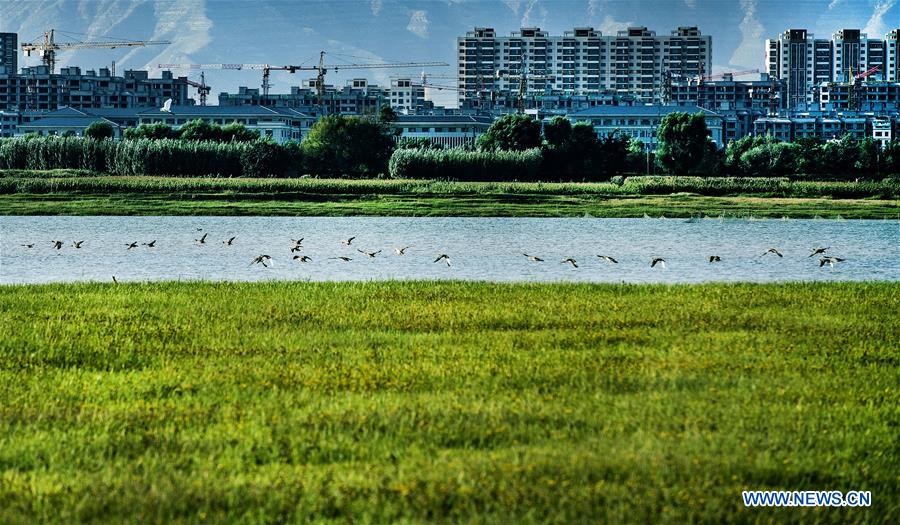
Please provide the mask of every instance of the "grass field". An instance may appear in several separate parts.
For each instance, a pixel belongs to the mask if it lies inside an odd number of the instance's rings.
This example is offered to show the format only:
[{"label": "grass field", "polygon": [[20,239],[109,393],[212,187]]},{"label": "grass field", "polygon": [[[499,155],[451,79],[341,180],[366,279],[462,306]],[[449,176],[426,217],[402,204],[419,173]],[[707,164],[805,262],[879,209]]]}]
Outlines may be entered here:
[{"label": "grass field", "polygon": [[[282,523],[318,520],[334,522],[629,523],[897,523],[900,516],[900,283],[655,286],[385,282],[381,283],[145,284],[0,286],[0,523],[75,522],[153,523],[200,522]],[[739,494],[746,489],[871,490],[872,508],[744,509]]]},{"label": "grass field", "polygon": [[707,215],[808,218],[816,216],[873,219],[900,217],[900,185],[895,181],[873,182],[818,182],[771,179],[632,177],[618,183],[474,183],[435,181],[314,179],[223,179],[168,177],[114,177],[62,170],[54,172],[6,172],[0,175],[0,215],[181,215],[426,216],[489,216],[564,217],[591,215],[597,217],[631,217],[654,216],[683,217]]}]

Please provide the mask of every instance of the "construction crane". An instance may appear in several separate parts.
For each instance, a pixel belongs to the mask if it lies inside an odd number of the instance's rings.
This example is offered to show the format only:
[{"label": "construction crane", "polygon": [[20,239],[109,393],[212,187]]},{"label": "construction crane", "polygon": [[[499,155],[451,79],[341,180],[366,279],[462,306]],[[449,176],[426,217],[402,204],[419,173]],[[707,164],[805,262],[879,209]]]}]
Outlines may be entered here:
[{"label": "construction crane", "polygon": [[849,109],[857,111],[860,109],[863,93],[863,80],[879,71],[880,66],[874,66],[853,76],[852,67],[848,68],[848,75],[851,79],[848,96],[849,97],[848,104]]},{"label": "construction crane", "polygon": [[30,57],[33,52],[37,52],[46,66],[53,72],[55,67],[57,51],[62,51],[78,49],[97,49],[101,48],[112,49],[120,47],[141,47],[151,45],[166,45],[172,43],[168,41],[152,41],[130,40],[83,42],[55,42],[55,35],[56,30],[52,29],[43,33],[43,38],[29,43],[23,43],[21,47],[25,56]]},{"label": "construction crane", "polygon": [[496,79],[508,78],[513,79],[518,79],[517,113],[524,114],[525,106],[525,98],[527,86],[527,82],[530,80],[546,80],[555,81],[555,76],[543,75],[529,75],[526,68],[522,68],[522,72],[519,74],[512,74],[505,70],[498,70],[496,73]]},{"label": "construction crane", "polygon": [[289,65],[277,66],[266,64],[159,64],[158,67],[162,69],[223,69],[228,70],[261,69],[263,73],[263,80],[261,85],[264,96],[268,95],[271,85],[269,81],[271,71],[285,71],[292,73],[299,71],[316,71],[315,86],[320,109],[324,111],[325,74],[329,71],[389,68],[447,67],[449,64],[445,62],[414,62],[325,64],[324,60],[326,52],[322,51],[319,56],[319,61],[317,65]]},{"label": "construction crane", "polygon": [[200,106],[206,106],[207,98],[211,91],[211,87],[205,83],[205,74],[201,70],[200,78],[200,82],[193,81],[189,79],[186,80],[187,84],[197,89]]},{"label": "construction crane", "polygon": [[721,72],[705,76],[701,76],[697,77],[700,81],[705,81],[725,78],[727,76],[735,77],[748,75],[753,74],[757,74],[761,71],[758,69],[754,69],[750,70],[744,70],[725,72]]}]

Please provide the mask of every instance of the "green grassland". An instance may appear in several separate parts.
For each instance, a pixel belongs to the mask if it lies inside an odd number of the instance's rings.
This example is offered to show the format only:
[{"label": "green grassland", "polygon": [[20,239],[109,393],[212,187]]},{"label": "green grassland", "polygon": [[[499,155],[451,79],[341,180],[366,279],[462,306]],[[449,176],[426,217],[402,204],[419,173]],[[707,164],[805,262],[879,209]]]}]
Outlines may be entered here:
[{"label": "green grassland", "polygon": [[893,179],[877,182],[820,182],[767,178],[628,177],[616,183],[495,183],[393,180],[199,178],[98,176],[89,172],[64,170],[45,172],[13,171],[0,172],[0,215],[182,215],[431,216],[626,217],[658,216],[683,217],[707,215],[808,218],[817,216],[871,219],[897,218],[900,214],[900,183]]},{"label": "green grassland", "polygon": [[[382,283],[231,283],[79,284],[0,287],[0,523],[387,522],[571,523],[897,523],[900,516],[900,284],[561,285],[428,282]],[[745,489],[871,490],[871,508],[743,508],[740,493]]]}]

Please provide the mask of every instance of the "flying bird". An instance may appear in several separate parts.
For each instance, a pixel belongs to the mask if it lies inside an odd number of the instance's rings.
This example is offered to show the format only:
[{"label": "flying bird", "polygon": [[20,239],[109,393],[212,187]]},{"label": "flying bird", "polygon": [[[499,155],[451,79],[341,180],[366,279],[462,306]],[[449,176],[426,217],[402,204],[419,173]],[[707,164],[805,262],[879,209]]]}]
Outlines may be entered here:
[{"label": "flying bird", "polygon": [[302,242],[305,238],[302,238],[298,239],[291,239],[294,244],[291,250],[292,253],[298,251],[300,251],[302,247]]},{"label": "flying bird", "polygon": [[154,240],[148,243],[143,243],[143,245],[148,247],[149,248],[154,248],[155,246],[156,241],[154,238]]},{"label": "flying bird", "polygon": [[332,257],[328,259],[335,260],[341,260],[345,262],[348,262],[352,260],[350,257],[342,256],[338,256],[340,257]]},{"label": "flying bird", "polygon": [[410,248],[412,246],[405,246],[407,247],[399,248],[395,248],[394,251],[395,254],[400,256],[405,255],[406,250]]},{"label": "flying bird", "polygon": [[272,261],[271,255],[259,255],[251,261],[250,265],[257,264],[262,264],[266,268]]},{"label": "flying bird", "polygon": [[570,263],[574,268],[578,268],[577,261],[573,258],[569,257],[571,258],[567,258],[562,261],[561,260],[561,264]]},{"label": "flying bird", "polygon": [[770,248],[760,256],[764,256],[770,253],[774,254],[781,258],[783,255],[775,248]]},{"label": "flying bird", "polygon": [[232,236],[232,237],[222,242],[226,246],[232,246],[234,241],[236,237],[234,236]]},{"label": "flying bird", "polygon": [[712,255],[710,256],[709,257],[709,263],[717,262],[721,262],[721,257],[717,255]]},{"label": "flying bird", "polygon": [[80,241],[74,241],[72,245],[72,247],[77,248],[75,249],[80,249],[82,244],[86,241],[82,240]]},{"label": "flying bird", "polygon": [[660,268],[666,269],[666,263],[664,259],[659,257],[658,257],[651,259],[651,263],[650,267],[653,268],[658,264],[662,267]]},{"label": "flying bird", "polygon": [[173,101],[171,98],[165,100],[163,105],[160,109],[161,112],[165,112],[170,113],[172,112],[171,108]]},{"label": "flying bird", "polygon": [[845,261],[845,259],[831,256],[820,258],[819,264],[820,268],[827,264],[832,268],[834,267],[834,263],[841,262]]},{"label": "flying bird", "polygon": [[818,247],[820,248],[815,248],[812,253],[808,256],[810,258],[816,255],[823,254],[831,247]]},{"label": "flying bird", "polygon": [[29,249],[33,248],[36,245],[33,243],[29,244],[21,244],[21,246],[26,248]]},{"label": "flying bird", "polygon": [[129,250],[138,246],[138,242],[136,241],[135,241],[131,243],[126,243],[127,249]]},{"label": "flying bird", "polygon": [[309,262],[312,260],[309,256],[303,255],[296,255],[291,259],[298,261],[302,263]]},{"label": "flying bird", "polygon": [[352,243],[352,241],[357,237],[353,236],[355,237],[351,237],[342,241],[342,245],[346,246],[350,246]]},{"label": "flying bird", "polygon": [[610,256],[602,255],[597,255],[597,257],[609,263],[618,264],[618,261],[614,258]]},{"label": "flying bird", "polygon": [[442,260],[446,262],[447,266],[449,267],[451,266],[450,261],[450,257],[446,254],[439,254],[439,256],[432,262],[436,263],[442,261]]},{"label": "flying bird", "polygon": [[198,245],[202,245],[205,244],[205,241],[208,235],[208,233],[204,233],[204,235],[199,239],[195,239],[195,241]]},{"label": "flying bird", "polygon": [[526,254],[522,254],[526,257],[531,261],[536,262],[544,262],[544,260],[536,256]]},{"label": "flying bird", "polygon": [[63,242],[62,241],[54,240],[56,241],[52,241],[54,249],[60,250],[63,246]]},{"label": "flying bird", "polygon": [[115,276],[113,274],[112,279],[113,283],[119,284],[118,283],[118,282]]},{"label": "flying bird", "polygon": [[369,257],[370,258],[375,258],[377,254],[381,253],[382,251],[383,250],[379,250],[374,252],[366,252],[362,250],[358,249],[357,250],[357,251]]}]

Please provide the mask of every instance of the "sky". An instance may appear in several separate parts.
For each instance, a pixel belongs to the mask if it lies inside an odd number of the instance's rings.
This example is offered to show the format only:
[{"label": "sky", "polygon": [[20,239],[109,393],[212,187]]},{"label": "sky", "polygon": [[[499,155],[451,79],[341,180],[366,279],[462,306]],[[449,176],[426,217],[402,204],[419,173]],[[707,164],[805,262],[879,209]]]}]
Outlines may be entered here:
[{"label": "sky", "polygon": [[[70,51],[58,54],[59,66],[76,65],[88,70],[107,66],[115,59],[118,71],[151,67],[161,63],[235,63],[314,64],[321,50],[326,51],[327,63],[374,62],[445,61],[452,67],[427,69],[434,74],[454,74],[456,38],[476,26],[494,27],[502,36],[523,26],[537,26],[556,34],[576,26],[592,26],[607,35],[636,24],[666,35],[678,25],[697,25],[702,33],[713,35],[713,72],[764,67],[764,40],[779,34],[788,28],[805,28],[825,39],[841,28],[861,28],[871,36],[882,38],[887,31],[900,27],[900,0],[431,0],[0,0],[0,31],[19,33],[19,43],[38,39],[50,27],[73,35],[56,40],[100,40],[112,38],[172,41],[168,45],[126,49]],[[220,91],[236,91],[238,86],[260,87],[260,71],[209,71],[205,74],[215,98]],[[341,85],[350,77],[361,77],[387,84],[392,75],[419,75],[421,69],[364,71],[329,73],[326,82]],[[308,72],[272,73],[273,92],[285,92],[310,76]],[[454,91],[435,92],[436,104],[455,104]],[[26,58],[20,54],[19,66],[39,64],[37,57]],[[198,80],[199,72],[181,71],[185,75]]]}]

